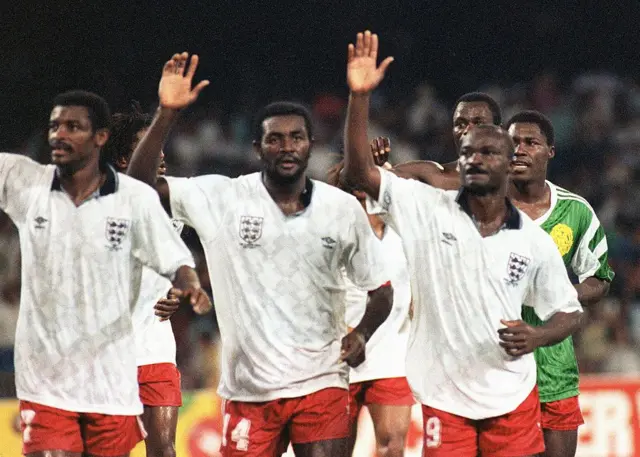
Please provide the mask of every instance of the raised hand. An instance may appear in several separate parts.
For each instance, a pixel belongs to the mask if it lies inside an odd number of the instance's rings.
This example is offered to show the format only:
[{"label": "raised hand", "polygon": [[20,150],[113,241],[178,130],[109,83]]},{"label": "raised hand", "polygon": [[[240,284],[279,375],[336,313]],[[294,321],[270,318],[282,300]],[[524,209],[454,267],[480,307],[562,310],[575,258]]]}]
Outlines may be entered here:
[{"label": "raised hand", "polygon": [[[164,65],[158,91],[160,107],[179,110],[191,105],[198,98],[200,91],[210,83],[207,79],[200,82],[192,89],[193,78],[198,65],[199,59],[197,55],[192,55],[190,59],[188,53],[184,52],[181,54],[174,54],[172,58],[168,61]],[[185,75],[185,70],[188,59],[189,61],[189,67]]]},{"label": "raised hand", "polygon": [[388,169],[392,168],[388,161],[391,149],[390,144],[390,139],[387,137],[377,137],[371,141],[370,145],[375,164]]},{"label": "raised hand", "polygon": [[348,50],[347,79],[348,85],[352,93],[362,94],[366,94],[374,90],[381,82],[388,67],[394,59],[393,57],[388,57],[377,67],[378,47],[378,36],[366,30],[364,33],[358,33],[355,46],[349,43]]}]

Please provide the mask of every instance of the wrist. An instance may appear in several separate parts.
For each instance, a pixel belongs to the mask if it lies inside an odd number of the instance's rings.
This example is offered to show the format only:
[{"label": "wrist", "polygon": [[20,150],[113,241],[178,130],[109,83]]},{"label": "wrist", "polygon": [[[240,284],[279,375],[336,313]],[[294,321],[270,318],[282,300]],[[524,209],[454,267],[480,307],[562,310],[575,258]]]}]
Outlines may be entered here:
[{"label": "wrist", "polygon": [[180,111],[179,109],[172,108],[164,106],[163,107],[160,103],[156,111],[156,117],[173,120],[175,118],[179,115]]},{"label": "wrist", "polygon": [[352,91],[354,90],[350,91],[350,96],[352,99],[365,100],[369,99],[372,92],[368,91]]},{"label": "wrist", "polygon": [[367,343],[371,337],[372,333],[370,330],[363,326],[356,326],[353,330],[352,332],[357,332],[363,339],[365,343]]}]

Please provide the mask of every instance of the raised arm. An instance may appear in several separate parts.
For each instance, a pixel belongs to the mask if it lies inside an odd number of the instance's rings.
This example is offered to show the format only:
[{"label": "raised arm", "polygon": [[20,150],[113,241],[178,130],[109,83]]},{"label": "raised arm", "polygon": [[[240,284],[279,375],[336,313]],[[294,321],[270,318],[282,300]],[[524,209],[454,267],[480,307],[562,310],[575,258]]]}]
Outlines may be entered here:
[{"label": "raised arm", "polygon": [[376,167],[372,156],[367,133],[369,117],[370,94],[381,82],[388,67],[393,60],[392,56],[387,58],[377,67],[378,41],[378,36],[368,31],[357,35],[356,45],[349,44],[348,53],[347,78],[350,94],[345,127],[345,179],[353,186],[365,191],[377,200],[380,188],[380,174]]},{"label": "raised arm", "polygon": [[166,209],[170,209],[169,198],[169,187],[164,179],[157,180],[157,171],[161,156],[161,152],[180,110],[192,104],[197,98],[201,90],[209,84],[209,80],[203,80],[192,89],[192,82],[199,60],[198,55],[192,55],[189,63],[189,67],[185,75],[185,69],[190,56],[186,53],[176,54],[164,65],[158,90],[159,106],[151,125],[145,135],[138,144],[131,157],[127,173],[131,176],[156,188]]}]

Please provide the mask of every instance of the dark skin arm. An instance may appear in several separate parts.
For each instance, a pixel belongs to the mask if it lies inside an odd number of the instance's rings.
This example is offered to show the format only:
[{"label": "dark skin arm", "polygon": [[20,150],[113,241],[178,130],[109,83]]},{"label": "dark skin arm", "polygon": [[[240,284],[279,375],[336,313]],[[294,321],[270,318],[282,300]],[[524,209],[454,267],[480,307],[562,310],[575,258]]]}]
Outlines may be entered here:
[{"label": "dark skin arm", "polygon": [[536,348],[555,345],[577,331],[581,327],[583,314],[577,311],[570,313],[558,312],[551,317],[546,323],[541,326],[535,327],[528,324],[521,320],[510,321],[502,320],[501,323],[507,327],[498,330],[500,340],[500,346],[504,348],[508,355],[513,356],[519,356],[533,352]]},{"label": "dark skin arm", "polygon": [[407,179],[413,179],[432,186],[446,190],[457,190],[461,185],[457,168],[457,161],[450,162],[442,165],[432,161],[417,160],[391,166],[388,161],[391,150],[390,138],[385,137],[379,137],[371,140],[371,148],[375,164],[388,169],[398,176]]},{"label": "dark skin arm", "polygon": [[[205,79],[192,88],[192,83],[199,60],[197,55],[192,55],[189,62],[189,56],[186,52],[181,54],[176,54],[164,65],[158,90],[159,100],[159,106],[151,125],[146,134],[138,144],[130,159],[127,174],[156,188],[165,209],[170,210],[169,188],[165,179],[157,180],[157,171],[161,158],[161,152],[180,110],[192,104],[197,98],[201,90],[210,83]],[[189,63],[189,67],[185,74],[187,63]]]},{"label": "dark skin arm", "polygon": [[365,312],[359,324],[349,333],[342,340],[341,360],[346,361],[349,366],[356,367],[365,361],[365,350],[366,344],[373,334],[388,317],[391,311],[393,302],[393,289],[389,283],[373,291],[369,291],[369,298]]},{"label": "dark skin arm", "polygon": [[591,305],[595,304],[608,294],[610,286],[610,282],[594,277],[588,277],[586,280],[579,284],[575,285],[576,290],[578,293],[578,299],[582,305]]},{"label": "dark skin arm", "polygon": [[387,68],[393,60],[390,56],[377,67],[378,37],[368,31],[358,34],[355,46],[350,44],[348,50],[347,81],[351,92],[347,111],[345,129],[345,156],[344,169],[345,179],[350,186],[363,190],[373,198],[378,199],[381,179],[372,156],[367,132],[369,117],[370,94],[381,82]]}]

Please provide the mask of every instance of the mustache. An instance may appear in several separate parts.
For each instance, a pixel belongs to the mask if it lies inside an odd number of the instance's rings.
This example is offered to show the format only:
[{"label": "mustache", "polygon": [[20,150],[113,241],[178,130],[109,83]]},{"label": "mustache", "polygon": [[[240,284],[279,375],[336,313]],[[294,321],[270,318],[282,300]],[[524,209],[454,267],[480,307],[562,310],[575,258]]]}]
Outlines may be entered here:
[{"label": "mustache", "polygon": [[465,170],[465,174],[488,174],[486,171],[481,169],[481,168],[474,166],[470,166]]},{"label": "mustache", "polygon": [[276,159],[276,163],[281,163],[285,161],[289,161],[297,163],[301,162],[300,158],[293,154],[282,154]]},{"label": "mustache", "polygon": [[68,152],[72,152],[73,150],[72,146],[70,144],[66,143],[63,141],[50,141],[49,144],[52,149],[60,149],[64,150]]}]

